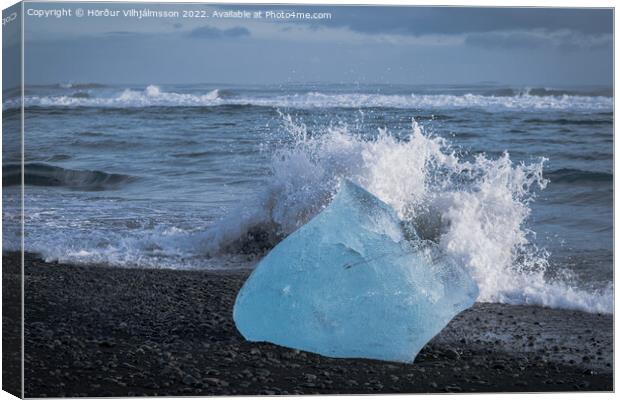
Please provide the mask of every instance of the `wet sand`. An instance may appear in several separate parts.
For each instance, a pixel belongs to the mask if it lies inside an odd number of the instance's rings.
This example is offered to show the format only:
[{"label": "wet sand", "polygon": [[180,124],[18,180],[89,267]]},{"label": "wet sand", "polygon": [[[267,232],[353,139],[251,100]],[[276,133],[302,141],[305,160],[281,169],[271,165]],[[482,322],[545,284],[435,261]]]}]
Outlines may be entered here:
[{"label": "wet sand", "polygon": [[[27,397],[89,396],[291,394],[470,392],[613,391],[612,359],[613,316],[537,307],[479,303],[458,316],[422,350],[413,365],[357,359],[334,359],[264,343],[246,342],[237,331],[231,317],[235,297],[250,270],[219,272],[113,268],[98,266],[79,266],[44,262],[32,254],[26,254],[25,391]],[[3,254],[4,269],[17,270],[19,254]]]}]

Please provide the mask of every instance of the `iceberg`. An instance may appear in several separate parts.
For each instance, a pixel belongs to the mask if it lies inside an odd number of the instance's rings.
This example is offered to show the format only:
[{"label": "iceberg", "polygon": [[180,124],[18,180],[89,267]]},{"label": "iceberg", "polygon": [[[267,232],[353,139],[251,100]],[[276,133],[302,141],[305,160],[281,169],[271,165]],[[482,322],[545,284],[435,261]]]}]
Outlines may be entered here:
[{"label": "iceberg", "polygon": [[464,268],[444,255],[435,243],[420,239],[414,229],[401,222],[392,208],[364,189],[345,180],[331,204],[306,224],[283,240],[264,257],[241,288],[234,305],[233,318],[240,333],[249,341],[262,341],[332,357],[347,358],[364,358],[412,363],[419,351],[458,313],[473,305],[478,293],[477,285]]}]

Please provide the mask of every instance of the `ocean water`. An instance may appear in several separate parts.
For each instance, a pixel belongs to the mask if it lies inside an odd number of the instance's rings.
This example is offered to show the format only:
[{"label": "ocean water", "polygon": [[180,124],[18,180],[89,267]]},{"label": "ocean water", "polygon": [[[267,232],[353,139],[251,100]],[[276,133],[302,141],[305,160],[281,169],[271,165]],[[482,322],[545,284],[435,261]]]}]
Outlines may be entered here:
[{"label": "ocean water", "polygon": [[[613,313],[613,99],[610,88],[526,88],[487,84],[471,86],[317,85],[251,86],[219,85],[134,85],[60,84],[26,87],[25,140],[26,183],[25,196],[26,249],[51,260],[125,267],[221,269],[252,266],[275,244],[329,204],[342,178],[353,180],[392,206],[403,220],[415,224],[419,231],[468,268],[480,288],[480,301],[541,305]],[[17,131],[20,100],[4,92],[4,249],[19,249],[16,233],[20,216],[14,200],[19,193],[19,153],[9,131]]]}]

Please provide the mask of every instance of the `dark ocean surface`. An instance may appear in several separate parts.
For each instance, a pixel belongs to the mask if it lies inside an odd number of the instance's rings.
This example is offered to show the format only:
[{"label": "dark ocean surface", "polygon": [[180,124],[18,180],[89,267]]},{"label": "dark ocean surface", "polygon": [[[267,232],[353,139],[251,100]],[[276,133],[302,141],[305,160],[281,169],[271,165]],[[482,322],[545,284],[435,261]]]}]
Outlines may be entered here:
[{"label": "dark ocean surface", "polygon": [[[480,300],[579,309],[595,312],[613,313],[613,97],[607,88],[516,88],[491,84],[470,86],[297,85],[275,86],[195,85],[107,86],[90,83],[26,87],[25,138],[26,185],[25,196],[26,250],[39,253],[48,260],[160,268],[235,268],[253,265],[263,253],[327,205],[343,177],[353,180],[393,207],[403,220],[412,221],[425,238],[437,241],[446,252],[469,267],[480,288]],[[19,209],[13,206],[21,182],[18,147],[4,134],[4,249],[18,249]],[[6,130],[19,129],[19,101],[6,91],[3,109]]]}]

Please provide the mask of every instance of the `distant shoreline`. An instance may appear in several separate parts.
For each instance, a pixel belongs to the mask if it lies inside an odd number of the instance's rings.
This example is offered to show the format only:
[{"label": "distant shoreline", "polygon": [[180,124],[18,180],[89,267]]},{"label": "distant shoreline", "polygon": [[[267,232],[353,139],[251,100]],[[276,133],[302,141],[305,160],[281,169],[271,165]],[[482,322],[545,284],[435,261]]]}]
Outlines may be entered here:
[{"label": "distant shoreline", "polygon": [[[25,393],[27,397],[61,396],[191,395],[353,393],[389,393],[535,391],[611,391],[613,387],[613,316],[537,307],[479,303],[458,316],[422,350],[413,365],[354,359],[333,359],[264,343],[248,343],[238,333],[231,318],[232,305],[237,292],[249,274],[248,269],[223,272],[116,268],[46,263],[33,254],[26,254]],[[18,273],[20,253],[3,253],[4,273]]]}]

